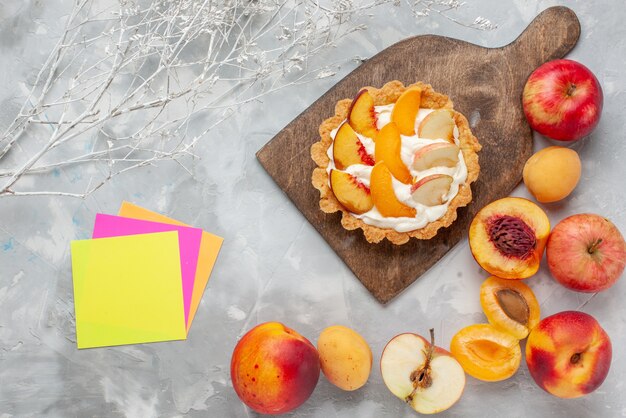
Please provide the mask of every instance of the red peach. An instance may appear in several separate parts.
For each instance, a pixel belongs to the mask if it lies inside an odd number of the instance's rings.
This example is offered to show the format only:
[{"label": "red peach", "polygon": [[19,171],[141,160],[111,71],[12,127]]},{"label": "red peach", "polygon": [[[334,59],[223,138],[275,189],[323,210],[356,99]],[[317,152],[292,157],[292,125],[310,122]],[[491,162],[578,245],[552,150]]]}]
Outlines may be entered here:
[{"label": "red peach", "polygon": [[602,384],[609,371],[612,355],[612,347],[609,337],[599,324],[592,316],[582,312],[572,311],[565,311],[545,318],[532,330],[528,338],[526,348],[526,360],[531,376],[540,387],[555,396],[562,398],[576,398],[592,392]]},{"label": "red peach", "polygon": [[241,400],[249,407],[262,414],[282,414],[297,408],[309,398],[317,384],[320,372],[320,363],[317,350],[306,338],[280,323],[270,322],[258,325],[243,336],[234,349],[231,362],[231,377],[234,389]]}]

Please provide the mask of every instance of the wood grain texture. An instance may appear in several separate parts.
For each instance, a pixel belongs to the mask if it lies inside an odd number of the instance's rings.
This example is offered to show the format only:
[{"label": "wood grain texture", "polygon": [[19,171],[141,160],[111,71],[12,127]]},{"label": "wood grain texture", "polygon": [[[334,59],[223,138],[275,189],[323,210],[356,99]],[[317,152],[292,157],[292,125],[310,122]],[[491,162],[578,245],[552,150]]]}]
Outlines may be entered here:
[{"label": "wood grain texture", "polygon": [[[565,7],[553,7],[542,12],[514,42],[501,48],[486,48],[455,39],[432,35],[417,36],[398,42],[374,56],[339,82],[291,122],[257,153],[257,157],[264,168],[378,301],[386,303],[402,291],[439,260],[464,236],[474,215],[489,202],[508,195],[521,180],[524,163],[532,154],[532,133],[525,119],[521,106],[521,95],[526,79],[535,68],[547,61],[562,57],[574,47],[580,35],[580,24],[574,12]],[[426,241],[412,240],[405,245],[396,246],[386,241],[371,245],[364,238],[361,230],[347,231],[340,226],[340,212],[328,216],[319,209],[319,193],[311,184],[311,173],[316,166],[310,157],[310,146],[319,140],[318,128],[323,120],[333,115],[335,103],[343,98],[352,98],[362,86],[381,87],[384,83],[396,79],[408,84],[417,81],[429,82],[436,91],[449,94],[457,109],[469,119],[474,133],[483,147],[479,155],[481,171],[478,181],[472,185],[474,200],[469,206],[458,210],[459,217],[450,227],[440,230],[435,238]]]}]

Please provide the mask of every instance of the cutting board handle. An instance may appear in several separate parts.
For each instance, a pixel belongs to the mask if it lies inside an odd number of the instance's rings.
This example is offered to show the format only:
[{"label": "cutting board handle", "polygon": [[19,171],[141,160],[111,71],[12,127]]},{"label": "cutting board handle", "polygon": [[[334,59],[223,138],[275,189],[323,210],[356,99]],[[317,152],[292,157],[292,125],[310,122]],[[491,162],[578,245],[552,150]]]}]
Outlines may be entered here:
[{"label": "cutting board handle", "polygon": [[579,39],[581,30],[580,23],[574,11],[564,6],[556,6],[547,9],[540,13],[528,26],[518,38],[504,48],[511,56],[511,62],[517,65],[528,66],[529,72],[545,62],[565,56],[575,45]]}]

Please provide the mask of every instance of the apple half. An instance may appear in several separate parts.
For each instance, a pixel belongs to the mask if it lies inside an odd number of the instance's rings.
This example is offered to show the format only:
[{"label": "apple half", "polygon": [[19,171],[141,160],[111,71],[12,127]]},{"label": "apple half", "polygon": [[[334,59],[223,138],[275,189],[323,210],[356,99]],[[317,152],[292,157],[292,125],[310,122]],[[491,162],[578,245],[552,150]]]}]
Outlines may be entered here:
[{"label": "apple half", "polygon": [[389,341],[383,351],[381,358],[381,371],[384,382],[387,387],[394,395],[407,403],[416,411],[423,414],[432,414],[446,410],[456,403],[461,397],[465,384],[465,373],[461,365],[448,351],[434,345],[434,329],[430,330],[431,342],[414,333],[406,333],[398,335]]}]

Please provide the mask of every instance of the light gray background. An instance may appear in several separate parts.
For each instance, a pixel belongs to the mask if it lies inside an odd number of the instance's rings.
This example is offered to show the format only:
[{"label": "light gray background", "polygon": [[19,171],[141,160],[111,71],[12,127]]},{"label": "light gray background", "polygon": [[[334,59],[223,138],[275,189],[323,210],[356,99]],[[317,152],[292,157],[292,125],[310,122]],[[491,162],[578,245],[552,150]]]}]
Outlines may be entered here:
[{"label": "light gray background", "polygon": [[[322,328],[339,323],[354,328],[368,340],[374,354],[373,370],[367,386],[353,393],[341,392],[322,377],[312,397],[290,417],[410,417],[416,415],[384,387],[378,365],[383,346],[395,334],[411,331],[424,335],[434,326],[439,345],[447,348],[452,337],[464,325],[485,322],[478,298],[479,285],[488,276],[472,259],[466,239],[459,243],[446,257],[386,307],[377,303],[263,170],[253,155],[264,143],[355,66],[345,65],[336,76],[299,87],[291,87],[246,106],[202,142],[196,152],[204,158],[194,163],[192,177],[173,163],[145,169],[114,180],[86,200],[39,197],[0,199],[0,416],[117,417],[182,416],[238,417],[255,415],[238,400],[229,379],[230,354],[239,337],[256,324],[266,321],[282,321],[315,343]],[[129,200],[225,237],[225,242],[187,341],[77,351],[75,344],[69,241],[88,237],[96,212],[115,213],[122,200]],[[626,79],[623,60],[626,55],[626,9],[622,0],[592,2],[585,0],[564,2],[577,12],[583,29],[580,41],[569,57],[583,62],[596,73],[605,91],[605,106],[601,122],[591,137],[573,145],[583,161],[582,181],[571,197],[558,204],[544,205],[553,225],[567,215],[583,212],[602,213],[626,233],[625,186],[626,168]],[[486,383],[468,377],[464,395],[457,405],[440,416],[483,417],[561,416],[574,417],[626,417],[623,346],[626,342],[626,279],[597,296],[569,291],[552,281],[544,262],[538,274],[527,281],[540,300],[543,317],[562,310],[579,309],[594,315],[612,338],[614,350],[612,368],[605,382],[595,393],[577,400],[558,400],[534,385],[524,361],[515,377],[500,383]],[[384,6],[365,22],[369,31],[354,34],[318,58],[322,62],[356,54],[367,57],[408,36],[429,33],[455,37],[492,48],[512,41],[538,12],[558,2],[521,0],[488,0],[465,5],[461,12],[471,20],[481,14],[500,26],[487,32],[461,27],[437,16],[417,21],[402,7]],[[59,30],[58,18],[69,11],[69,1],[0,1],[0,126],[4,128],[14,116],[23,94],[15,82],[29,79],[42,63]],[[536,136],[536,150],[550,143]],[[522,184],[513,195],[529,197]]]}]

